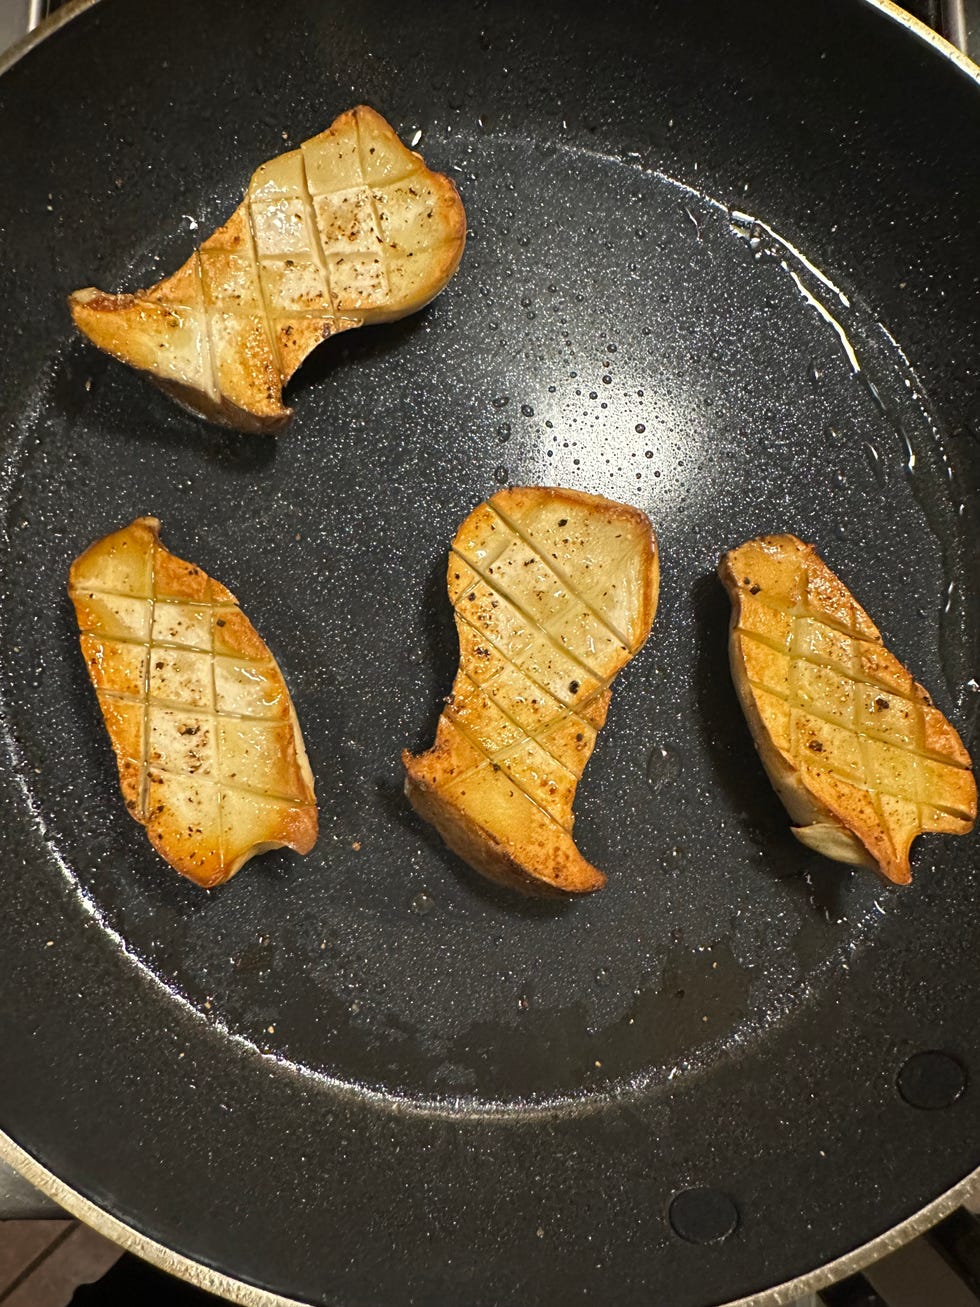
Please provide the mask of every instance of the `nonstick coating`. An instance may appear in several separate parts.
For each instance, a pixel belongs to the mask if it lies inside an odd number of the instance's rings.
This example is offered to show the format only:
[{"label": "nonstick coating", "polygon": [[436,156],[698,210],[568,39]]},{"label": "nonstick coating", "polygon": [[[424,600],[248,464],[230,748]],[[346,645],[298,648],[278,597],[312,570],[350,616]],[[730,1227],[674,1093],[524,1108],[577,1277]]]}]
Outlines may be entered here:
[{"label": "nonstick coating", "polygon": [[[0,564],[4,854],[0,922],[0,1127],[76,1189],[158,1241],[241,1279],[319,1304],[714,1304],[792,1277],[876,1235],[950,1187],[980,1161],[980,923],[976,840],[923,838],[908,891],[821,860],[797,845],[756,758],[726,671],[727,602],[713,574],[719,552],[761,531],[790,530],[816,543],[971,744],[977,709],[976,487],[980,95],[966,72],[862,2],[526,5],[508,3],[243,5],[226,0],[105,1],[53,35],[0,79],[0,271],[3,555]],[[545,482],[604,492],[648,511],[662,545],[663,595],[650,644],[618,680],[608,723],[579,790],[577,839],[610,880],[603,893],[568,905],[525,901],[486,885],[445,850],[402,800],[399,750],[427,746],[457,659],[443,564],[457,522],[500,484]],[[325,345],[289,390],[297,416],[278,441],[203,426],[72,334],[63,297],[80,284],[131,290],[169,271],[236,205],[251,169],[360,101],[374,105],[460,185],[472,230],[461,270],[442,298],[416,318]],[[145,512],[160,516],[167,545],[231,586],[281,662],[303,725],[323,811],[313,855],[269,854],[211,895],[175,877],[125,814],[64,591],[68,562],[93,539]],[[966,1087],[943,1111],[916,1109],[915,1071],[935,1065]]]}]

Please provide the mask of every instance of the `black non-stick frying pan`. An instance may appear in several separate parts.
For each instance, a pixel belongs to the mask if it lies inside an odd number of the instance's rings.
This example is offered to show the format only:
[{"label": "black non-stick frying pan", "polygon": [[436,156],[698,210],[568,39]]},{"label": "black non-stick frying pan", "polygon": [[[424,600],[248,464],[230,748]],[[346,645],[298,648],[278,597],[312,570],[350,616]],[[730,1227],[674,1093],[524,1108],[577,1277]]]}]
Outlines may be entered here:
[{"label": "black non-stick frying pan", "polygon": [[[4,853],[0,921],[0,1124],[32,1175],[152,1257],[166,1248],[235,1280],[318,1305],[656,1303],[700,1307],[752,1294],[845,1254],[948,1194],[980,1161],[980,872],[975,839],[923,838],[907,891],[819,859],[794,842],[740,717],[726,666],[727,602],[713,574],[718,552],[759,532],[788,529],[817,544],[968,740],[976,742],[980,94],[975,71],[884,3],[861,0],[587,4],[322,2],[293,5],[112,0],[85,7],[0,78],[0,277],[3,548],[0,569]],[[457,657],[443,574],[448,540],[469,508],[504,483],[561,483],[615,496],[649,512],[663,549],[663,594],[650,644],[623,675],[577,802],[581,848],[610,878],[604,893],[567,905],[526,901],[486,885],[449,853],[403,801],[400,749],[427,745]],[[157,280],[236,205],[252,168],[360,101],[374,105],[461,188],[472,230],[458,277],[423,315],[324,346],[290,389],[297,418],[280,440],[233,435],[201,424],[72,333],[63,297],[79,284],[128,289]],[[232,587],[282,663],[304,727],[323,811],[313,855],[270,854],[210,895],[175,876],[125,813],[64,593],[68,563],[89,541],[145,512],[162,518],[166,543]],[[267,1302],[219,1275],[222,1292]]]}]

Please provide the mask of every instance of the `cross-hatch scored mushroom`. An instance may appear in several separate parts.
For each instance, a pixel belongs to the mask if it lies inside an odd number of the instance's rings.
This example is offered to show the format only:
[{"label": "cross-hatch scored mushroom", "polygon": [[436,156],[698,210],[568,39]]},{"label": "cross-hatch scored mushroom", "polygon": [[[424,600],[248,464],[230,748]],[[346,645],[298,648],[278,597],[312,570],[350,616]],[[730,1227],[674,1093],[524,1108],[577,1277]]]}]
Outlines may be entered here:
[{"label": "cross-hatch scored mushroom", "polygon": [[81,647],[116,756],[123,797],[132,816],[145,827],[153,846],[175,869],[206,888],[226,881],[254,854],[285,845],[307,854],[316,840],[318,825],[313,780],[294,707],[278,665],[230,592],[196,566],[174,556],[159,543],[159,521],[143,517],[92,545],[71,566],[69,588],[79,625]]},{"label": "cross-hatch scored mushroom", "polygon": [[434,747],[416,757],[405,751],[406,794],[419,813],[433,824],[450,847],[478,871],[499,882],[529,892],[588,892],[602,887],[606,876],[583,857],[572,839],[574,794],[609,708],[612,680],[646,642],[656,610],[659,580],[657,544],[648,518],[635,508],[572,490],[531,487],[502,490],[469,514],[454,539],[448,567],[448,585],[461,649],[458,673],[438,724]]},{"label": "cross-hatch scored mushroom", "polygon": [[977,812],[977,792],[969,755],[955,729],[933,704],[929,695],[887,648],[870,617],[811,547],[790,534],[755,539],[723,555],[718,571],[733,603],[730,644],[733,680],[764,766],[795,824],[793,832],[801,842],[831,858],[858,865],[877,866],[888,880],[902,884],[910,882],[909,849],[920,832],[968,833]]},{"label": "cross-hatch scored mushroom", "polygon": [[388,123],[371,108],[360,106],[339,116],[328,130],[261,166],[253,175],[244,202],[177,272],[144,292],[110,295],[91,287],[74,292],[68,300],[76,326],[100,348],[146,374],[177,401],[211,421],[249,432],[275,432],[292,417],[282,398],[283,387],[316,345],[337,333],[373,323],[391,321],[418,311],[445,287],[458,266],[465,241],[465,212],[452,180],[427,168],[421,156],[404,146]]}]

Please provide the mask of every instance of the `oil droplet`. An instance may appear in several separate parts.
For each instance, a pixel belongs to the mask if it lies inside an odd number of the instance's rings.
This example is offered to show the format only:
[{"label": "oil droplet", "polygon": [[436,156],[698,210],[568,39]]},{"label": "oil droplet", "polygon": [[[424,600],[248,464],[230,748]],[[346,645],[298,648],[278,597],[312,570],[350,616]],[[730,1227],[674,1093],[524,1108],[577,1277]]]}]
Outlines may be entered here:
[{"label": "oil droplet", "polygon": [[528,404],[523,404],[521,407],[521,412],[522,416],[529,418],[534,416],[534,410],[532,406]]},{"label": "oil droplet", "polygon": [[494,479],[500,484],[506,484],[509,476],[509,469],[503,465],[499,465],[494,470]]},{"label": "oil droplet", "polygon": [[917,456],[907,433],[903,426],[900,423],[898,429],[904,443],[906,454],[905,467],[907,472],[910,476],[915,474],[917,462]]},{"label": "oil droplet", "polygon": [[509,440],[511,433],[511,427],[509,423],[502,423],[497,430],[497,434],[501,442],[505,443]]},{"label": "oil droplet", "polygon": [[863,443],[862,447],[866,460],[878,484],[884,486],[886,480],[884,467],[878,449],[872,444],[867,441]]},{"label": "oil droplet", "polygon": [[603,967],[598,970],[595,976],[595,980],[598,985],[604,986],[609,984],[611,980],[611,973],[607,968]]},{"label": "oil droplet", "polygon": [[862,371],[857,374],[875,405],[883,415],[887,413],[885,404],[878,389],[875,384],[868,376],[865,372]]},{"label": "oil droplet", "polygon": [[505,395],[495,397],[492,401],[493,408],[500,409],[506,406],[510,401],[510,396]]},{"label": "oil droplet", "polygon": [[419,915],[428,915],[435,908],[435,901],[426,891],[421,891],[412,898],[410,905],[410,910]]},{"label": "oil droplet", "polygon": [[635,432],[638,434],[644,434],[646,430],[646,426],[641,423],[635,425]]},{"label": "oil droplet", "polygon": [[651,751],[647,760],[646,775],[655,793],[665,786],[677,779],[681,769],[681,758],[675,749],[664,745],[657,745]]},{"label": "oil droplet", "polygon": [[847,437],[832,426],[827,426],[824,431],[824,436],[827,444],[835,448],[843,447],[847,442]]},{"label": "oil droplet", "polygon": [[522,1010],[527,1010],[529,1006],[529,999],[524,993],[517,1000],[518,1007]]}]

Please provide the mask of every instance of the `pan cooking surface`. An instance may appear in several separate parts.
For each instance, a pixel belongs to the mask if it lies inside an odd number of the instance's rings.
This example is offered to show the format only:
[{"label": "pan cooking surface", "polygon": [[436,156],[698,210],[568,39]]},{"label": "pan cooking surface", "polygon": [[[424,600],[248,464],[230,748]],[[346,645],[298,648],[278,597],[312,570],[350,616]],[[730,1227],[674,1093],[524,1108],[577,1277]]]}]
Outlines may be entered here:
[{"label": "pan cooking surface", "polygon": [[[47,835],[95,915],[155,977],[212,1021],[275,1055],[344,1080],[418,1098],[462,1095],[499,1103],[602,1092],[618,1081],[663,1077],[723,1057],[822,993],[821,973],[871,942],[889,914],[915,913],[917,902],[801,850],[757,763],[726,672],[727,603],[712,572],[720,551],[754,534],[788,529],[818,542],[944,704],[965,708],[966,635],[945,598],[964,589],[956,508],[914,379],[869,314],[843,300],[770,232],[633,162],[508,139],[433,136],[425,145],[438,160],[458,159],[474,232],[465,272],[426,316],[323,352],[295,389],[296,423],[279,443],[222,435],[189,420],[136,378],[65,332],[11,480],[5,583],[36,572],[11,598],[41,612],[6,625],[12,731],[22,743],[21,775],[47,820]],[[612,715],[580,793],[578,835],[588,856],[611,874],[611,889],[584,903],[530,904],[487,887],[447,852],[403,800],[399,747],[426,745],[455,664],[455,636],[444,585],[446,546],[466,511],[504,482],[561,484],[613,495],[645,509],[658,530],[665,577],[654,639],[616,690]],[[323,834],[314,855],[263,857],[230,889],[207,895],[175,879],[120,808],[113,767],[62,594],[68,562],[92,539],[145,512],[161,516],[168,543],[232,585],[283,664],[305,729],[323,811]],[[577,229],[566,191],[571,173],[590,194],[589,224]],[[915,862],[927,883],[949,844],[926,840]],[[34,768],[67,748],[75,766]],[[930,531],[931,518],[947,526],[947,557]],[[36,685],[23,683],[23,667],[44,669]],[[138,284],[141,270],[122,269],[119,284]],[[166,227],[146,244],[167,247]]]},{"label": "pan cooking surface", "polygon": [[[965,1172],[975,1090],[949,1114],[914,1114],[893,1089],[898,1070],[916,1049],[942,1047],[965,1063],[977,1052],[966,1014],[976,969],[976,843],[928,836],[917,845],[909,892],[822,860],[799,846],[754,754],[727,672],[727,602],[713,573],[719,552],[758,533],[787,530],[813,541],[970,742],[977,712],[973,510],[941,400],[917,372],[916,350],[853,268],[828,265],[754,193],[757,168],[730,172],[717,199],[696,169],[667,169],[663,144],[618,148],[583,114],[585,131],[460,103],[440,86],[414,100],[390,65],[311,104],[313,72],[300,72],[254,122],[219,107],[217,129],[235,139],[214,161],[188,163],[173,129],[137,110],[135,140],[120,126],[85,178],[52,173],[10,224],[26,241],[28,209],[60,250],[35,239],[41,329],[16,347],[2,487],[0,681],[11,787],[9,966],[10,1031],[42,1031],[0,1081],[1,1124],[73,1183],[153,1235],[234,1274],[316,1301],[566,1301],[572,1285],[638,1302],[652,1283],[672,1286],[672,1304],[716,1302],[828,1258],[905,1214]],[[664,578],[651,642],[617,681],[608,722],[578,792],[576,840],[610,880],[604,892],[577,903],[527,902],[485,883],[449,853],[403,801],[400,749],[427,747],[457,660],[444,562],[457,522],[500,485],[540,483],[597,491],[642,507],[658,531]],[[368,100],[461,188],[472,232],[458,277],[423,315],[324,345],[288,391],[296,418],[279,441],[224,433],[188,417],[141,379],[74,337],[58,300],[78,283],[125,290],[158,279],[235,206],[252,166],[317,129],[358,98]],[[229,585],[277,657],[295,698],[317,783],[322,836],[309,858],[273,852],[210,895],[177,878],[126,815],[64,590],[68,564],[90,541],[144,513],[161,517],[165,544]],[[674,1192],[719,1186],[741,1211],[738,1235],[708,1251],[678,1242],[662,1213]],[[91,1063],[70,1108],[41,1068],[78,1048]],[[50,59],[110,32],[97,9],[38,53]],[[95,1161],[96,1101],[131,1131]],[[242,32],[218,62],[267,89]],[[776,1169],[780,1157],[815,1190],[809,1222],[791,1219],[804,1199]],[[193,1230],[180,1217],[187,1193],[205,1211]],[[302,21],[323,50],[327,10]],[[159,177],[172,146],[184,170],[177,182]],[[273,1231],[237,1205],[253,1191]],[[285,58],[283,38],[262,33],[268,60]],[[843,1193],[866,1224],[839,1224]],[[528,1274],[544,1257],[549,1271],[528,1299]],[[345,1226],[348,1250],[320,1245]],[[436,1245],[417,1263],[419,1229]],[[388,1265],[376,1239],[396,1239]],[[790,1253],[771,1252],[784,1226]]]}]

